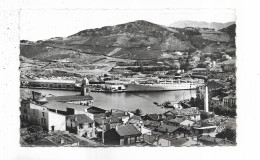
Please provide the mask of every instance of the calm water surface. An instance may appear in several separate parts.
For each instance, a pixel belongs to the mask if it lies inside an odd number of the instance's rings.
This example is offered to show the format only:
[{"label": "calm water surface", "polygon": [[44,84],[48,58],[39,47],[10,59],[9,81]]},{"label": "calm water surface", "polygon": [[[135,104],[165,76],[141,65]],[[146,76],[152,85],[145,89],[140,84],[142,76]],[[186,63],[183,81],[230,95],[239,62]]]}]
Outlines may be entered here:
[{"label": "calm water surface", "polygon": [[[142,92],[120,93],[109,93],[91,92],[91,96],[93,96],[94,100],[94,105],[101,108],[108,110],[113,109],[119,109],[127,111],[132,111],[136,109],[140,109],[145,113],[164,113],[166,110],[153,104],[153,102],[157,102],[160,104],[166,101],[179,101],[184,99],[188,99],[192,97],[195,97],[196,93],[196,90],[183,90],[179,91],[173,91],[151,92]],[[80,94],[79,92],[71,91],[52,90],[36,89],[22,89],[20,90],[25,90],[36,91],[44,94],[49,95],[49,94],[57,96],[68,95],[73,95]]]}]

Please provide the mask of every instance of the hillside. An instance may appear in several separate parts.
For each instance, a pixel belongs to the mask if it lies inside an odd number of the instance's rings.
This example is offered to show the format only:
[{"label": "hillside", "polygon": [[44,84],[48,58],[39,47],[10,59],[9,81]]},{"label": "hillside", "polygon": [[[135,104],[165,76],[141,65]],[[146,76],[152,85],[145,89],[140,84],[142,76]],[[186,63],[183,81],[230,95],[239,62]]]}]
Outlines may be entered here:
[{"label": "hillside", "polygon": [[96,61],[101,58],[107,57],[138,60],[164,58],[166,53],[170,55],[176,51],[192,52],[196,50],[202,50],[209,46],[219,44],[226,46],[230,46],[230,38],[233,38],[229,28],[217,31],[208,29],[186,28],[181,28],[167,27],[141,20],[112,26],[107,26],[100,28],[84,30],[67,37],[57,37],[44,41],[31,42],[25,40],[21,40],[20,50],[23,57],[44,60],[70,59],[73,62],[80,62],[80,60],[85,59],[83,63],[91,63]]},{"label": "hillside", "polygon": [[181,28],[191,27],[196,28],[209,28],[217,30],[219,30],[223,28],[225,28],[233,24],[234,24],[234,22],[220,23],[212,22],[210,23],[206,22],[202,22],[187,20],[183,20],[185,21],[177,21],[169,25],[170,27]]}]

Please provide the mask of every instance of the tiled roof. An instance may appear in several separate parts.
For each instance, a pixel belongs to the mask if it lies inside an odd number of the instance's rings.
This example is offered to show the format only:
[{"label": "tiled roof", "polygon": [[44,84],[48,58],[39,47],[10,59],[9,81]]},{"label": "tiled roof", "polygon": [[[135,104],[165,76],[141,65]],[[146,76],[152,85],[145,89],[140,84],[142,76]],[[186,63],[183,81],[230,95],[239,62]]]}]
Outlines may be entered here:
[{"label": "tiled roof", "polygon": [[153,135],[149,135],[145,134],[143,136],[144,141],[148,143],[152,143],[156,141],[158,137],[158,134],[157,136]]},{"label": "tiled roof", "polygon": [[75,114],[77,115],[73,115],[67,116],[67,118],[75,120],[76,122],[80,124],[89,123],[93,123],[94,121],[87,116],[83,114]]},{"label": "tiled roof", "polygon": [[171,145],[174,146],[180,146],[187,142],[188,140],[185,138],[177,138],[179,139],[175,139],[171,140]]},{"label": "tiled roof", "polygon": [[108,119],[109,123],[121,123],[121,120],[119,118],[115,117],[109,117]]},{"label": "tiled roof", "polygon": [[[81,141],[80,139],[71,134],[60,132],[55,132],[57,133],[53,133],[53,134],[46,137],[44,137],[51,141],[57,144],[58,145],[65,145],[77,143]],[[64,144],[61,144],[61,140],[64,140]]]},{"label": "tiled roof", "polygon": [[194,122],[190,120],[185,120],[179,124],[187,126],[189,125],[191,126],[196,122]]},{"label": "tiled roof", "polygon": [[97,118],[96,117],[95,122],[99,124],[103,124],[103,120],[104,122],[104,124],[112,123],[110,124],[115,123],[121,123],[122,122],[119,118],[115,117],[109,117],[107,118]]},{"label": "tiled roof", "polygon": [[96,121],[95,122],[99,124],[100,125],[102,125],[104,122],[104,124],[108,124],[109,120],[108,122],[108,119],[102,118],[98,118],[94,120]]},{"label": "tiled roof", "polygon": [[198,110],[194,108],[186,108],[184,109],[175,109],[171,111],[174,115],[186,116],[189,115],[196,115],[200,114],[199,110]]},{"label": "tiled roof", "polygon": [[154,120],[158,120],[158,114],[147,114],[147,116]]},{"label": "tiled roof", "polygon": [[104,113],[107,111],[103,109],[98,107],[93,106],[91,107],[90,107],[87,109],[89,113],[95,114],[99,114]]},{"label": "tiled roof", "polygon": [[115,117],[119,117],[128,115],[128,113],[124,111],[120,110],[112,110],[112,114],[111,115]]},{"label": "tiled roof", "polygon": [[116,130],[119,135],[122,136],[138,135],[140,136],[142,134],[134,125],[130,124],[126,125],[117,126],[117,129]]},{"label": "tiled roof", "polygon": [[34,141],[32,145],[41,146],[57,146],[57,144],[50,140],[46,138],[42,138],[42,139],[35,141]]},{"label": "tiled roof", "polygon": [[198,140],[203,141],[215,143],[218,143],[222,141],[222,139],[221,138],[217,138],[208,136],[206,136],[203,135],[199,137]]},{"label": "tiled roof", "polygon": [[160,126],[160,122],[148,120],[146,120],[145,122],[144,120],[144,125],[147,126],[159,127]]},{"label": "tiled roof", "polygon": [[164,139],[170,141],[171,142],[171,146],[180,146],[187,142],[188,140],[185,138],[176,138],[176,136],[172,136],[164,135],[160,137],[160,139]]},{"label": "tiled roof", "polygon": [[84,96],[78,95],[71,95],[69,96],[59,96],[47,97],[47,101],[59,101],[63,102],[78,101],[89,100],[93,100],[93,97],[89,95]]},{"label": "tiled roof", "polygon": [[130,118],[130,119],[142,121],[142,118],[140,116],[134,115],[131,117]]},{"label": "tiled roof", "polygon": [[65,103],[52,101],[52,102],[47,103],[43,106],[45,106],[49,109],[61,110],[62,111],[67,111],[67,108],[72,108],[79,111],[86,111],[84,110],[89,108],[88,106],[78,105],[70,103]]},{"label": "tiled roof", "polygon": [[179,123],[183,122],[184,120],[181,118],[174,118],[176,119],[171,119],[166,121],[166,122]]},{"label": "tiled roof", "polygon": [[128,123],[133,124],[139,123],[141,120],[134,119],[130,119],[128,122]]},{"label": "tiled roof", "polygon": [[165,132],[173,132],[179,128],[181,127],[174,126],[163,124],[158,128],[158,131]]}]

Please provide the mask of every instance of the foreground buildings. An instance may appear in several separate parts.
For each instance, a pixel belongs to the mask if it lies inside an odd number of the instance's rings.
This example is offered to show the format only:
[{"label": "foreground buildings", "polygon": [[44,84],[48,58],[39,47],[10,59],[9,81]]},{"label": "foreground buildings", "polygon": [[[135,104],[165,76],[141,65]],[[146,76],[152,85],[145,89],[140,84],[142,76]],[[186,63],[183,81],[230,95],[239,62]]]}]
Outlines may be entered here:
[{"label": "foreground buildings", "polygon": [[[87,79],[83,79],[79,95],[65,96],[55,96],[42,98],[40,94],[33,92],[33,95],[21,100],[20,114],[21,122],[21,144],[28,145],[67,146],[125,146],[129,145],[152,146],[192,146],[215,145],[234,145],[236,142],[227,139],[218,137],[217,135],[234,124],[232,119],[228,117],[215,115],[208,111],[216,105],[222,105],[225,107],[234,107],[236,98],[235,95],[231,95],[229,91],[224,91],[229,95],[222,98],[212,97],[210,103],[206,97],[203,111],[196,107],[174,107],[163,114],[150,113],[138,114],[134,112],[119,110],[115,109],[107,110],[94,106],[94,101],[89,89]],[[30,127],[41,127],[43,131],[35,131],[31,132]],[[205,118],[205,113],[211,116]],[[35,133],[39,138],[33,138]],[[209,92],[213,88],[209,86]],[[218,86],[214,84],[213,86]]]}]

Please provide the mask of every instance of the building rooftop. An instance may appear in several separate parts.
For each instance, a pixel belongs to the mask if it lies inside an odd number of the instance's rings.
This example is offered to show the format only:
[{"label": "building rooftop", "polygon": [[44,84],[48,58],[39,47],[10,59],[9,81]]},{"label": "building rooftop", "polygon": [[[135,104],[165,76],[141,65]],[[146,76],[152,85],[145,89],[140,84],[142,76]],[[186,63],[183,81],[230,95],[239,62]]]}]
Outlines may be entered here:
[{"label": "building rooftop", "polygon": [[157,121],[145,120],[144,123],[145,126],[158,127],[160,126],[160,122]]},{"label": "building rooftop", "polygon": [[147,143],[151,144],[155,142],[156,140],[157,142],[158,134],[157,136],[155,135],[150,135],[144,134],[143,136],[143,140]]},{"label": "building rooftop", "polygon": [[203,135],[197,138],[199,139],[197,140],[204,141],[215,143],[219,143],[224,139],[219,138],[211,137],[207,135],[205,136]]},{"label": "building rooftop", "polygon": [[96,114],[102,114],[106,112],[107,111],[103,109],[98,107],[92,106],[87,109],[89,113]]},{"label": "building rooftop", "polygon": [[89,100],[93,100],[93,97],[89,95],[84,96],[80,95],[70,95],[68,96],[59,96],[47,97],[47,101],[54,101],[65,102],[80,101]]},{"label": "building rooftop", "polygon": [[90,108],[88,106],[78,105],[70,103],[57,102],[53,101],[45,104],[43,105],[49,109],[52,109],[64,111],[67,111],[67,108],[72,108],[78,111],[84,111],[85,113],[86,109]]},{"label": "building rooftop", "polygon": [[146,114],[145,116],[149,117],[150,118],[155,121],[159,119],[159,115],[157,114]]},{"label": "building rooftop", "polygon": [[162,124],[158,129],[158,131],[163,132],[169,132],[169,133],[173,132],[179,128],[181,127],[179,127],[170,125]]},{"label": "building rooftop", "polygon": [[193,71],[195,70],[198,71],[198,70],[202,71],[206,71],[206,68],[194,68]]},{"label": "building rooftop", "polygon": [[187,126],[191,126],[196,122],[194,122],[190,120],[185,120],[179,124],[181,124],[182,125]]},{"label": "building rooftop", "polygon": [[171,142],[171,146],[180,146],[187,142],[188,141],[190,141],[188,139],[184,138],[177,138],[174,136],[170,136],[165,135],[159,139],[165,139]]},{"label": "building rooftop", "polygon": [[76,123],[80,124],[89,123],[93,123],[94,121],[89,118],[89,117],[84,114],[78,114],[74,115],[70,115],[66,117],[68,118],[73,119],[77,122]]},{"label": "building rooftop", "polygon": [[166,122],[179,123],[183,122],[184,120],[181,118],[174,118],[176,119],[171,119],[166,121]]},{"label": "building rooftop", "polygon": [[135,126],[131,124],[129,124],[125,125],[117,126],[116,129],[117,133],[121,136],[125,136],[136,135],[141,136],[142,134]]},{"label": "building rooftop", "polygon": [[36,79],[34,80],[28,80],[31,82],[48,83],[60,83],[75,84],[76,82],[76,80],[68,79]]},{"label": "building rooftop", "polygon": [[106,118],[99,118],[95,119],[95,122],[101,125],[101,123],[102,125],[104,121],[104,124],[112,123],[110,124],[115,123],[121,123],[122,122],[119,118],[115,117],[110,117]]},{"label": "building rooftop", "polygon": [[183,109],[175,109],[171,111],[168,112],[170,112],[174,115],[180,115],[181,117],[181,115],[185,116],[190,115],[199,115],[200,114],[199,110],[198,110],[194,108],[187,108]]},{"label": "building rooftop", "polygon": [[35,141],[34,141],[32,145],[39,146],[57,146],[57,144],[50,140],[46,138],[42,138],[42,139]]}]

